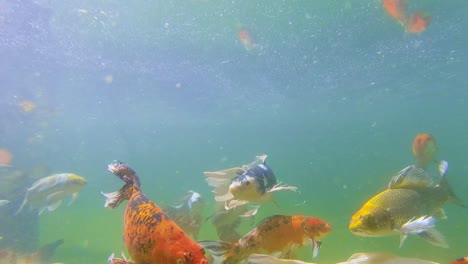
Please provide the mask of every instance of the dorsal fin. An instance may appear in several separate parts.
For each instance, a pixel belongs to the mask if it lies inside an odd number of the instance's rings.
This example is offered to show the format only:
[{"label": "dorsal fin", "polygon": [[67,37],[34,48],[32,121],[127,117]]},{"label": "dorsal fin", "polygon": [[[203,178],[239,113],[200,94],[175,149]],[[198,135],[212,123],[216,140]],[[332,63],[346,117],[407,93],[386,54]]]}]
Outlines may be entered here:
[{"label": "dorsal fin", "polygon": [[424,170],[411,165],[406,167],[393,177],[388,185],[388,189],[393,189],[413,187],[419,188],[431,186],[433,183],[431,176]]}]

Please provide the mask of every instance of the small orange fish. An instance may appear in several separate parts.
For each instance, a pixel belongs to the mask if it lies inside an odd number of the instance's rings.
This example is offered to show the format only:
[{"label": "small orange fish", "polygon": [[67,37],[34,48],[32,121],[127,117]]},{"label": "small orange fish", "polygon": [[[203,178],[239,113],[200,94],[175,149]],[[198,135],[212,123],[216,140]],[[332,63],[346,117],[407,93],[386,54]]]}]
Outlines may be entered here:
[{"label": "small orange fish", "polygon": [[30,101],[26,100],[19,102],[19,105],[23,112],[29,113],[30,112],[34,112],[32,111],[36,110],[37,106],[36,104]]},{"label": "small orange fish", "polygon": [[383,0],[382,2],[385,9],[391,17],[400,22],[401,23],[406,20],[406,16],[405,12],[406,6],[406,1],[404,0]]},{"label": "small orange fish", "polygon": [[432,162],[436,161],[435,158],[438,148],[434,138],[432,135],[425,133],[420,133],[422,134],[417,134],[413,141],[412,148],[413,154],[416,159],[417,163],[421,168],[425,168]]},{"label": "small orange fish", "polygon": [[[162,263],[173,264],[209,264],[204,255],[204,250],[195,242],[173,221],[155,204],[148,199],[141,191],[140,186],[140,182],[136,174],[129,166],[118,161],[115,161],[108,166],[108,170],[125,182],[125,185],[118,191],[111,193],[103,194],[107,199],[105,206],[113,208],[117,207],[122,201],[129,200],[125,210],[124,221],[124,242],[130,255],[135,263],[142,264],[158,264]],[[123,263],[133,263],[124,259],[119,259],[112,256],[108,259],[108,263],[114,264]]]},{"label": "small orange fish", "polygon": [[11,153],[8,149],[0,149],[0,167],[3,166],[10,166],[11,163],[13,159],[13,155]]},{"label": "small orange fish", "polygon": [[468,264],[468,256],[466,256],[455,260],[450,263],[451,264]]},{"label": "small orange fish", "polygon": [[419,13],[415,13],[410,16],[406,22],[406,28],[407,32],[412,33],[420,33],[424,31],[428,26],[432,18],[428,15],[423,15]]},{"label": "small orange fish", "polygon": [[428,26],[430,22],[431,18],[429,15],[423,15],[418,12],[414,13],[410,16],[406,15],[406,0],[381,0],[384,8],[390,16],[398,22],[405,28],[406,32],[414,34],[423,32]]},{"label": "small orange fish", "polygon": [[247,51],[249,51],[255,48],[255,44],[254,44],[251,36],[249,31],[245,28],[241,28],[241,29],[238,33],[238,37],[240,42],[244,47]]},{"label": "small orange fish", "polygon": [[257,253],[269,254],[280,253],[286,257],[290,257],[292,248],[296,246],[301,246],[306,242],[311,241],[313,248],[313,257],[317,256],[321,243],[321,239],[327,235],[331,230],[331,225],[324,221],[317,218],[299,215],[288,216],[284,215],[276,215],[265,219],[255,228],[236,242],[231,243],[222,241],[200,241],[199,243],[215,257],[215,263],[230,264],[240,263],[249,257],[249,255]]}]

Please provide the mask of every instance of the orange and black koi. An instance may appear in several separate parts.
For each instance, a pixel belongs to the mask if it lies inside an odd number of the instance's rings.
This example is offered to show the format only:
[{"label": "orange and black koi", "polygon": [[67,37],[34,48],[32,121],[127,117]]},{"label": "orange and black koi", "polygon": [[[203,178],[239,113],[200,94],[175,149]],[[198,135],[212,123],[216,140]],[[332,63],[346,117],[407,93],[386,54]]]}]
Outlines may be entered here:
[{"label": "orange and black koi", "polygon": [[194,241],[173,221],[162,211],[162,209],[152,202],[141,192],[139,179],[135,172],[127,165],[119,161],[115,161],[108,166],[108,170],[125,182],[125,185],[118,191],[111,193],[103,194],[107,199],[105,206],[113,208],[117,207],[122,201],[129,200],[125,211],[124,220],[124,242],[132,259],[132,262],[122,259],[114,258],[112,255],[107,261],[112,264],[131,263],[157,264],[161,263],[174,264],[209,264],[204,255],[204,250]]}]

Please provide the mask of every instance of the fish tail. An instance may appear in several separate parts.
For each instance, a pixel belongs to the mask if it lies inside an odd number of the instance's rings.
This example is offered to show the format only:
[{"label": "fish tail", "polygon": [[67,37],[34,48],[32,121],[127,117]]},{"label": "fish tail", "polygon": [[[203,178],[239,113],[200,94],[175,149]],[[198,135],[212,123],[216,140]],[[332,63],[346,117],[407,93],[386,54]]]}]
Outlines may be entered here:
[{"label": "fish tail", "polygon": [[39,249],[39,254],[41,261],[42,262],[46,263],[50,262],[50,261],[54,254],[57,247],[63,244],[65,240],[61,239],[46,245]]},{"label": "fish tail", "polygon": [[[233,255],[233,250],[236,243],[232,243],[223,241],[219,241],[208,240],[204,241],[199,241],[200,246],[204,248],[204,250],[205,250],[213,256],[214,260],[214,264],[226,264],[231,263],[230,259]],[[233,262],[236,263],[238,262]]]},{"label": "fish tail", "polygon": [[123,201],[128,200],[129,200],[135,190],[135,189],[132,184],[127,183],[119,190],[114,192],[108,193],[101,192],[101,193],[106,199],[106,201],[104,207],[109,207],[113,209],[114,208],[118,207]]},{"label": "fish tail", "polygon": [[468,208],[468,205],[457,196],[450,185],[449,185],[448,181],[446,177],[442,177],[442,178],[439,184],[438,184],[440,188],[441,188],[448,193],[448,201],[457,205],[464,208]]}]

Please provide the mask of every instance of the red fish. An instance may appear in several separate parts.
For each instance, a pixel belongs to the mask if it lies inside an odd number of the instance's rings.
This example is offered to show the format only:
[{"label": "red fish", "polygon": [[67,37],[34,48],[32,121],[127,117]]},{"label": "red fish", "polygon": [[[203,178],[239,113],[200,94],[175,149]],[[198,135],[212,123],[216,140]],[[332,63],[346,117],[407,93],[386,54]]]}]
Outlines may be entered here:
[{"label": "red fish", "polygon": [[406,19],[405,8],[406,10],[406,1],[404,0],[383,0],[382,2],[385,9],[391,17],[400,22],[401,23],[403,23]]},{"label": "red fish", "polygon": [[450,263],[451,264],[468,264],[468,256],[466,256],[455,260]]},{"label": "red fish", "polygon": [[399,22],[406,31],[406,32],[414,34],[423,32],[428,26],[430,22],[431,18],[429,15],[423,15],[418,12],[414,13],[409,16],[406,13],[407,6],[405,0],[382,0],[383,7],[392,18]]},{"label": "red fish", "polygon": [[407,32],[412,33],[420,33],[424,31],[428,26],[432,18],[428,15],[423,15],[419,13],[413,13],[409,18],[406,23],[406,28]]},{"label": "red fish", "polygon": [[255,48],[255,45],[253,41],[249,31],[245,28],[241,28],[241,29],[238,33],[238,37],[240,42],[244,47],[247,51],[249,51]]},{"label": "red fish", "polygon": [[[125,185],[118,191],[111,193],[104,194],[107,199],[105,206],[113,208],[117,207],[122,201],[129,200],[125,211],[124,222],[124,242],[130,255],[135,263],[142,264],[159,264],[163,263],[172,264],[209,264],[204,255],[204,250],[194,241],[172,220],[155,204],[148,199],[141,191],[139,178],[136,174],[129,166],[118,161],[115,161],[108,166],[108,170],[125,182]],[[133,263],[124,259],[113,258],[112,255],[107,261],[112,264],[123,263]]]},{"label": "red fish", "polygon": [[432,162],[436,161],[435,156],[438,150],[438,148],[434,138],[432,135],[425,133],[420,133],[422,134],[417,134],[413,141],[412,150],[417,163],[421,168],[425,168]]},{"label": "red fish", "polygon": [[327,235],[331,230],[331,225],[324,221],[317,218],[299,215],[288,216],[284,215],[276,215],[263,220],[259,225],[246,235],[234,243],[219,241],[203,241],[198,242],[213,255],[215,259],[215,263],[228,264],[232,264],[241,263],[251,255],[256,253],[269,254],[281,253],[282,256],[289,257],[292,249],[297,246],[301,246],[306,242],[312,243],[314,257],[317,256],[321,243],[321,239]]}]

